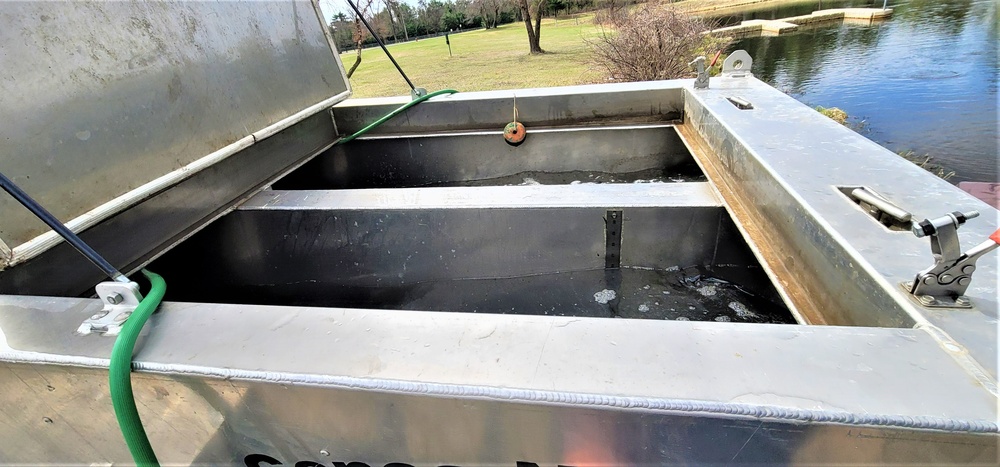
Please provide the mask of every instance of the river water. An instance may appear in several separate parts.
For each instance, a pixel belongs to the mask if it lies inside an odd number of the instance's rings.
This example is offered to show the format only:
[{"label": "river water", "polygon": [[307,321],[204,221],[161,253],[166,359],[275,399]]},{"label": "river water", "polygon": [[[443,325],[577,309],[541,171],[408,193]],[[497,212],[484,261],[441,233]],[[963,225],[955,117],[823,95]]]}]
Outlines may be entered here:
[{"label": "river water", "polygon": [[[888,20],[871,24],[833,23],[782,36],[746,38],[737,42],[732,49],[746,49],[754,59],[753,71],[756,76],[811,106],[839,107],[851,115],[851,122],[867,137],[894,151],[908,150],[933,156],[933,161],[956,173],[949,181],[956,183],[967,180],[997,182],[1000,177],[998,165],[998,67],[997,54],[999,13],[996,0],[888,0],[895,13]],[[810,13],[815,10],[848,6],[882,7],[882,0],[872,1],[816,1],[774,4],[718,18],[723,24],[733,24],[745,19],[776,19]]]}]

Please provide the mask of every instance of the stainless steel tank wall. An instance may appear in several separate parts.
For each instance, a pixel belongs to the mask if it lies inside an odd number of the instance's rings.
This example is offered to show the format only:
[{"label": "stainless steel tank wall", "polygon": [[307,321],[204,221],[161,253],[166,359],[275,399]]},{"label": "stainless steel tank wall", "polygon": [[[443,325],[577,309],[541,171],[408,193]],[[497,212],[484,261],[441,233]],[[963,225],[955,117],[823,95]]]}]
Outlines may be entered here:
[{"label": "stainless steel tank wall", "polygon": [[[62,220],[79,232],[298,121],[347,97],[350,91],[337,54],[329,42],[326,29],[312,1],[291,0],[262,2],[30,2],[5,2],[0,12],[0,118],[5,122],[0,131],[4,152],[1,170]],[[5,194],[0,197],[0,241],[0,268],[30,259],[59,242],[57,236]]]}]

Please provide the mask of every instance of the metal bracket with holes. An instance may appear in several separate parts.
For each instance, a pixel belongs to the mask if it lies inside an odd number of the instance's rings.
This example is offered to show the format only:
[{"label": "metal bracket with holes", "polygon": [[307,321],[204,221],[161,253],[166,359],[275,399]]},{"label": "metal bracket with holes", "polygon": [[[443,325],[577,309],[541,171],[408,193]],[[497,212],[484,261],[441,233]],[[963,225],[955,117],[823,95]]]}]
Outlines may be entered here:
[{"label": "metal bracket with holes", "polygon": [[121,327],[143,299],[139,289],[139,285],[135,282],[103,282],[96,285],[96,291],[104,306],[101,311],[83,322],[77,330],[79,334],[86,335],[96,332],[108,336],[116,336],[121,332]]},{"label": "metal bracket with holes", "polygon": [[725,77],[739,78],[752,76],[751,70],[753,61],[750,55],[744,50],[736,50],[724,60],[722,67],[722,75]]},{"label": "metal bracket with holes", "polygon": [[967,252],[962,253],[957,231],[966,221],[980,215],[976,210],[965,213],[954,212],[933,220],[927,219],[913,226],[912,231],[918,237],[929,236],[935,264],[917,274],[914,281],[902,284],[922,306],[938,308],[973,308],[973,302],[964,295],[971,283],[977,259],[1000,246],[1000,231],[993,234],[990,239],[974,247]]},{"label": "metal bracket with holes", "polygon": [[621,239],[623,218],[622,214],[623,210],[608,210],[605,219],[606,238],[605,265],[605,269],[616,269],[621,267]]}]

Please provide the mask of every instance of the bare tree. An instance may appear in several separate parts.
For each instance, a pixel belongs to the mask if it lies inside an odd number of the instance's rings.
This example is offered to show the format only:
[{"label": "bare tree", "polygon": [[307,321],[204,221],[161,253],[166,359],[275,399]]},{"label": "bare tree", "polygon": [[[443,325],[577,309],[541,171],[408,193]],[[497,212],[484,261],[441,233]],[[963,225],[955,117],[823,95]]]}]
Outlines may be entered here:
[{"label": "bare tree", "polygon": [[594,61],[608,72],[609,78],[614,81],[643,81],[672,79],[688,76],[691,72],[688,65],[698,54],[709,56],[726,47],[732,39],[702,34],[711,28],[709,23],[699,18],[687,15],[661,1],[654,1],[634,8],[621,8],[607,17],[608,26],[602,26],[601,34],[595,40],[589,40]]},{"label": "bare tree", "polygon": [[[523,20],[524,20],[529,42],[530,53],[535,54],[544,53],[540,46],[540,30],[542,13],[541,8],[545,0],[519,0]],[[534,6],[534,13],[535,17],[534,28],[532,26],[532,16],[531,7]]]},{"label": "bare tree", "polygon": [[509,0],[474,0],[471,5],[479,15],[483,18],[485,29],[495,28],[498,26],[501,12],[506,10],[509,4]]},{"label": "bare tree", "polygon": [[407,19],[402,13],[398,1],[391,0],[387,0],[388,4],[392,5],[392,8],[395,12],[395,16],[396,20],[402,23],[402,27],[404,34],[404,40],[408,42]]},{"label": "bare tree", "polygon": [[[347,78],[350,78],[362,61],[362,44],[365,38],[365,30],[360,17],[355,14],[354,23],[354,33],[353,37],[357,53],[355,61],[346,74]],[[370,12],[374,0],[359,0],[357,4],[359,10],[363,14]]]},{"label": "bare tree", "polygon": [[383,0],[385,7],[384,11],[390,25],[391,30],[393,38],[393,43],[398,42],[397,30],[391,5],[391,0]]}]

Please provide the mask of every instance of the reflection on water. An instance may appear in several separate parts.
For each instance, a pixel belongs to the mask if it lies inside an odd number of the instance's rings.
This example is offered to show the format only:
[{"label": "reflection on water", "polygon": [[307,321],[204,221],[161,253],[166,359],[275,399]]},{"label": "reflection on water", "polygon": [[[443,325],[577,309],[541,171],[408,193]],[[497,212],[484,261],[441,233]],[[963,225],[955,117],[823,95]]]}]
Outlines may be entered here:
[{"label": "reflection on water", "polygon": [[[934,156],[935,161],[958,173],[950,181],[998,181],[997,84],[998,9],[996,0],[890,0],[889,5],[895,9],[892,19],[870,25],[836,23],[785,36],[746,38],[737,42],[732,49],[746,49],[754,57],[754,75],[811,106],[840,107],[854,118],[865,123],[865,135],[894,151],[909,150]],[[725,22],[762,18],[777,18],[806,14],[817,9],[822,2],[824,8],[850,6],[882,6],[880,1],[803,2],[759,9],[724,18]]]},{"label": "reflection on water", "polygon": [[882,0],[829,0],[825,1],[813,0],[774,3],[768,2],[760,4],[752,4],[732,12],[726,11],[721,15],[714,18],[722,26],[736,25],[745,20],[762,19],[775,20],[795,16],[808,15],[815,11],[823,9],[854,7],[862,7],[867,8],[874,7],[881,8],[883,4]]},{"label": "reflection on water", "polygon": [[201,291],[188,289],[175,292],[174,301],[185,301],[404,310],[431,310],[468,313],[514,314],[665,320],[792,324],[794,319],[785,306],[753,293],[738,284],[714,277],[713,271],[696,267],[684,268],[673,267],[666,269],[650,269],[632,268],[565,271],[514,277],[434,280],[370,287],[309,281],[280,284],[244,284]]}]

